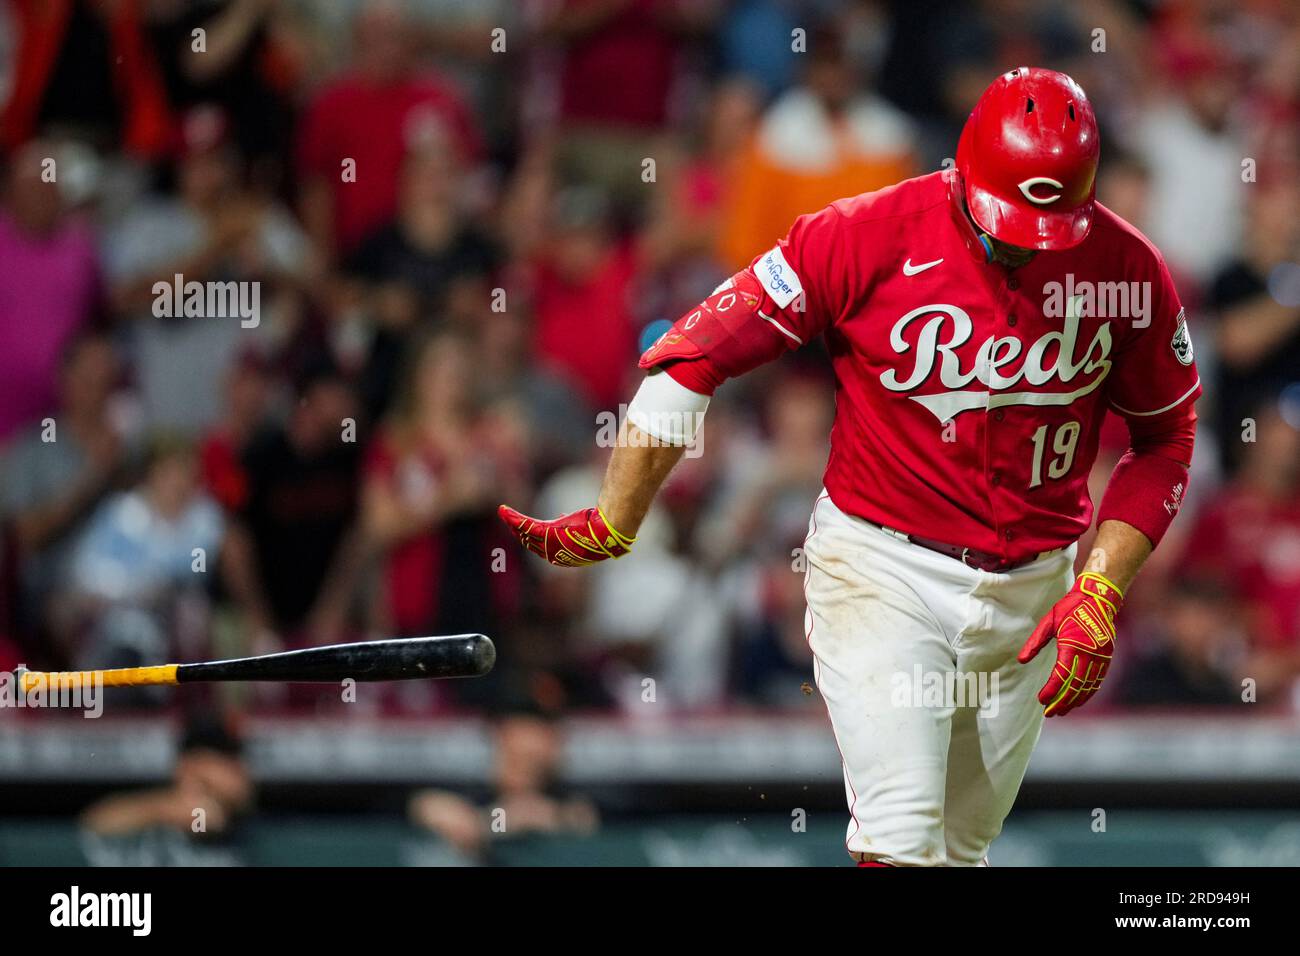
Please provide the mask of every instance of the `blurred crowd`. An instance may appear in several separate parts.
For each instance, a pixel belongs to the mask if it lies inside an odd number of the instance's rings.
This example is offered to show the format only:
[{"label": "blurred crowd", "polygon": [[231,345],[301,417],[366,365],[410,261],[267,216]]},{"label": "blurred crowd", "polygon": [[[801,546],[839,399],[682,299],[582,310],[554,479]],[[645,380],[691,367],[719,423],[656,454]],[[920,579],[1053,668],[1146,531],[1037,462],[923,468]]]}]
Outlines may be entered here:
[{"label": "blurred crowd", "polygon": [[[568,574],[527,558],[494,515],[500,501],[549,516],[594,502],[608,450],[595,441],[599,418],[635,392],[637,355],[673,320],[783,234],[797,214],[949,164],[965,114],[988,81],[1018,64],[1062,68],[1088,89],[1104,125],[1099,199],[1144,230],[1165,253],[1187,308],[1206,393],[1188,503],[1126,607],[1117,675],[1094,707],[1294,705],[1300,663],[1300,6],[1287,0],[517,0],[3,0],[0,4],[0,666],[79,667],[200,659],[372,637],[485,631],[498,642],[500,666],[488,680],[367,689],[362,704],[386,713],[613,710],[811,707],[799,550],[826,459],[833,398],[826,361],[815,346],[721,389],[706,421],[700,450],[674,472],[630,559]],[[238,707],[328,709],[338,691],[234,690]],[[1098,489],[1126,444],[1116,420],[1097,470]]]}]

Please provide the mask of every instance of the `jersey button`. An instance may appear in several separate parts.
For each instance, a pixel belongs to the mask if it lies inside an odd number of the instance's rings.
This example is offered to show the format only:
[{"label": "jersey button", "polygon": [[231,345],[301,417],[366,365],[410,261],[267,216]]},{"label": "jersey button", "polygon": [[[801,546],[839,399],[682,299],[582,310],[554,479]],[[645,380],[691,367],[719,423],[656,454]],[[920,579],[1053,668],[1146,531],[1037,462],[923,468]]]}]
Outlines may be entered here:
[{"label": "jersey button", "polygon": [[1008,279],[1007,286],[1010,290],[1016,290],[1020,287],[1020,282],[1016,277],[1012,277]]},{"label": "jersey button", "polygon": [[1010,541],[1014,539],[1015,535],[1014,531],[1008,530],[1004,532],[1004,536],[1005,540]]},{"label": "jersey button", "polygon": [[1004,411],[1000,409],[994,412],[994,417],[996,421],[1001,421],[1004,419],[1005,415]]},{"label": "jersey button", "polygon": [[990,477],[990,481],[991,485],[996,486],[1000,485],[1001,478],[998,473],[993,473]]},{"label": "jersey button", "polygon": [[1010,326],[1015,326],[1017,323],[1017,318],[1013,315],[1007,315],[1007,324]]}]

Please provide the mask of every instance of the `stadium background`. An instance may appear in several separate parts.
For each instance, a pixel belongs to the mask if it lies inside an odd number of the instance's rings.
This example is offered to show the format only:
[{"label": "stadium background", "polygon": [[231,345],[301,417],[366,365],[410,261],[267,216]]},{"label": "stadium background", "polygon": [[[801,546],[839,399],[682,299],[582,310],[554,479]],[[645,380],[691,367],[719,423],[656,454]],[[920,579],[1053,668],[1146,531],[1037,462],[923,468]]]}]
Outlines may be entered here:
[{"label": "stadium background", "polygon": [[[596,444],[597,416],[633,394],[637,350],[807,210],[944,164],[975,96],[998,73],[1023,63],[1067,70],[1090,92],[1104,129],[1098,198],[1144,230],[1164,251],[1186,304],[1206,393],[1185,511],[1141,577],[1123,616],[1116,670],[1089,708],[1047,728],[1018,806],[991,858],[996,863],[1300,864],[1300,191],[1300,6],[1287,0],[795,2],[791,0],[5,0],[0,6],[0,519],[0,670],[191,660],[355,638],[481,630],[497,639],[500,665],[489,680],[362,688],[346,703],[336,688],[223,687],[109,695],[103,716],[0,709],[0,864],[842,863],[843,785],[804,643],[799,548],[824,461],[832,391],[815,347],[721,389],[707,420],[701,451],[676,471],[630,560],[565,574],[524,556],[493,516],[498,501],[552,515],[593,501],[607,450]],[[159,317],[153,287],[174,278],[257,283],[257,324],[229,310]],[[1122,429],[1105,443],[1098,484],[1124,448]]]}]

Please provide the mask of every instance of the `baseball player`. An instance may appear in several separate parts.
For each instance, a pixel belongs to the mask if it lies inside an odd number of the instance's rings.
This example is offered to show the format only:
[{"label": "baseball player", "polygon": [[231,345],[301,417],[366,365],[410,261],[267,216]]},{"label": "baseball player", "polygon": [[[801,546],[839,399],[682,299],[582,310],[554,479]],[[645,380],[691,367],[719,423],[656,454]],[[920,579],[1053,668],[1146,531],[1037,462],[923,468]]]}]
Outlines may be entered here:
[{"label": "baseball player", "polygon": [[[960,136],[955,167],[837,202],[796,220],[787,235],[673,325],[640,359],[648,373],[629,407],[623,444],[612,455],[596,507],[544,522],[502,506],[501,514],[525,546],[556,565],[576,566],[626,555],[657,489],[671,470],[718,384],[824,335],[836,376],[836,410],[824,491],[814,504],[806,545],[806,626],[816,676],[841,754],[850,818],[845,846],[860,865],[980,865],[1013,803],[1044,720],[1083,706],[1101,686],[1115,648],[1115,620],[1131,582],[1179,509],[1188,477],[1200,387],[1183,310],[1161,254],[1139,231],[1093,199],[1099,144],[1095,114],[1082,88],[1066,74],[1021,67],[999,77],[979,99]],[[1113,471],[1100,506],[1095,548],[1075,578],[1076,542],[1094,517],[1087,484],[1107,410],[1126,420],[1132,445]],[[991,688],[992,701],[915,694],[907,686],[918,679],[929,686]]]}]

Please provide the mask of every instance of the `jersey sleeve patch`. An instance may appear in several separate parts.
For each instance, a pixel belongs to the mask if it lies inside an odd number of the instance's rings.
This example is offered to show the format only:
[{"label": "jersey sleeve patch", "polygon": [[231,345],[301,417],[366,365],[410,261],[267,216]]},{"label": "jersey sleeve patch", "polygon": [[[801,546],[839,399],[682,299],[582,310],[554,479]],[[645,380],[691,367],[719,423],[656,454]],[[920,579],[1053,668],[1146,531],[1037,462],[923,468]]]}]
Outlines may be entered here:
[{"label": "jersey sleeve patch", "polygon": [[1185,309],[1181,309],[1177,317],[1175,332],[1171,341],[1171,347],[1178,362],[1185,366],[1191,365],[1194,359],[1192,343],[1186,319]]},{"label": "jersey sleeve patch", "polygon": [[779,308],[784,309],[804,292],[799,277],[786,259],[780,246],[776,246],[754,263],[754,271],[765,290]]}]

